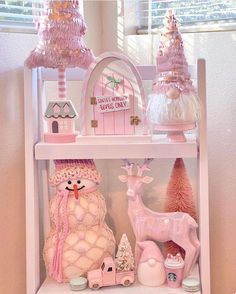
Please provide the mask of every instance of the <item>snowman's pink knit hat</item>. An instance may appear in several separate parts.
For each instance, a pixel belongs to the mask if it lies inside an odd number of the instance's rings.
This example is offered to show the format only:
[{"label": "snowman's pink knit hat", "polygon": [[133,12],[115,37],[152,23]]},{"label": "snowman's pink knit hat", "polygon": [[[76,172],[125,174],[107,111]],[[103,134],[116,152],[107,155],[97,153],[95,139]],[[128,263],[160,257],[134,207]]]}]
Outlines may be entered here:
[{"label": "snowman's pink knit hat", "polygon": [[68,180],[84,179],[88,179],[93,181],[98,184],[101,182],[101,175],[97,170],[94,161],[91,159],[86,159],[84,160],[80,159],[77,159],[73,160],[54,160],[55,166],[55,173],[50,177],[49,182],[52,186],[56,186],[61,183]]},{"label": "snowman's pink knit hat", "polygon": [[163,263],[164,262],[164,258],[158,246],[152,241],[143,241],[141,242],[137,242],[137,243],[143,250],[140,260],[140,262],[146,262],[150,259],[152,258],[159,262]]}]

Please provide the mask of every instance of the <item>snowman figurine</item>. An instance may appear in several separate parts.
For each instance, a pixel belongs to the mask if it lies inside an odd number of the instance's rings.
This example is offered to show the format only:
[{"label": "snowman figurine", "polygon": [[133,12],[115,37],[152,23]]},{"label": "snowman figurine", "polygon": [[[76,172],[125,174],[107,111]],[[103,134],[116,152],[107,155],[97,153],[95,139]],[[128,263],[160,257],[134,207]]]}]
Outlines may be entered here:
[{"label": "snowman figurine", "polygon": [[50,214],[51,226],[48,238],[46,239],[44,249],[44,259],[48,275],[59,282],[67,282],[71,279],[80,276],[85,276],[89,270],[95,269],[99,267],[104,257],[114,255],[115,247],[115,241],[113,233],[109,228],[105,222],[106,207],[104,198],[98,190],[98,187],[101,180],[101,175],[97,170],[93,160],[55,160],[55,172],[49,180],[50,184],[56,188],[56,193],[52,198],[50,202]]},{"label": "snowman figurine", "polygon": [[165,270],[164,265],[164,258],[158,246],[152,241],[145,241],[141,242],[137,242],[137,243],[143,250],[139,263],[137,273],[138,279],[141,284],[148,286],[159,286],[163,284],[165,282],[166,278]]}]

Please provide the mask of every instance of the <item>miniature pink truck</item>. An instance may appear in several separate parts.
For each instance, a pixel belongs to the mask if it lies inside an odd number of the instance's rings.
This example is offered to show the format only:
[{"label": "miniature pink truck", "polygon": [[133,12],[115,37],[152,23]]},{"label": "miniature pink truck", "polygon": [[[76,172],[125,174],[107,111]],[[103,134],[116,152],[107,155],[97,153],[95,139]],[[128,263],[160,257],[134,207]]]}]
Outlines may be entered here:
[{"label": "miniature pink truck", "polygon": [[103,262],[100,268],[96,270],[89,271],[87,275],[87,278],[89,283],[89,287],[92,289],[96,290],[104,286],[109,286],[116,285],[120,284],[124,286],[130,286],[134,281],[134,271],[129,271],[117,272],[115,263],[112,257],[108,257],[104,258]]}]

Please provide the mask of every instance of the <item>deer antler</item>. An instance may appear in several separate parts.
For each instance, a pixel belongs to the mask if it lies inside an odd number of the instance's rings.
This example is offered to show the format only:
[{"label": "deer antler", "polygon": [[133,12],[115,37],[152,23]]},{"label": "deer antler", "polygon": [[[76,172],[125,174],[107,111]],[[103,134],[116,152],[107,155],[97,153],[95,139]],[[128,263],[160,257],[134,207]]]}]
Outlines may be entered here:
[{"label": "deer antler", "polygon": [[148,171],[151,169],[148,167],[150,163],[153,159],[154,158],[146,158],[148,159],[144,159],[144,162],[142,166],[137,165],[138,173],[137,171],[137,176],[141,176],[140,177],[143,175],[144,171]]},{"label": "deer antler", "polygon": [[129,159],[123,159],[124,163],[124,165],[120,167],[125,170],[126,170],[128,175],[133,175],[132,171],[134,164],[135,163],[131,163],[127,160]]}]

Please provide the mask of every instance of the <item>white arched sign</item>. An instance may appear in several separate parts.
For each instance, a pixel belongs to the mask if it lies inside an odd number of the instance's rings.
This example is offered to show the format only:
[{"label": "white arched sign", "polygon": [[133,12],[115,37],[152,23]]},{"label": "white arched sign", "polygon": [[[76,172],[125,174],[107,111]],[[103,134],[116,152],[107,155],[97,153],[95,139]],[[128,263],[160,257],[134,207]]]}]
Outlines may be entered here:
[{"label": "white arched sign", "polygon": [[145,115],[146,107],[144,91],[142,81],[138,71],[128,57],[121,53],[113,52],[108,52],[99,56],[90,66],[85,77],[82,92],[80,112],[80,119],[81,123],[80,127],[82,135],[141,135],[145,133],[146,125],[146,119]]}]

